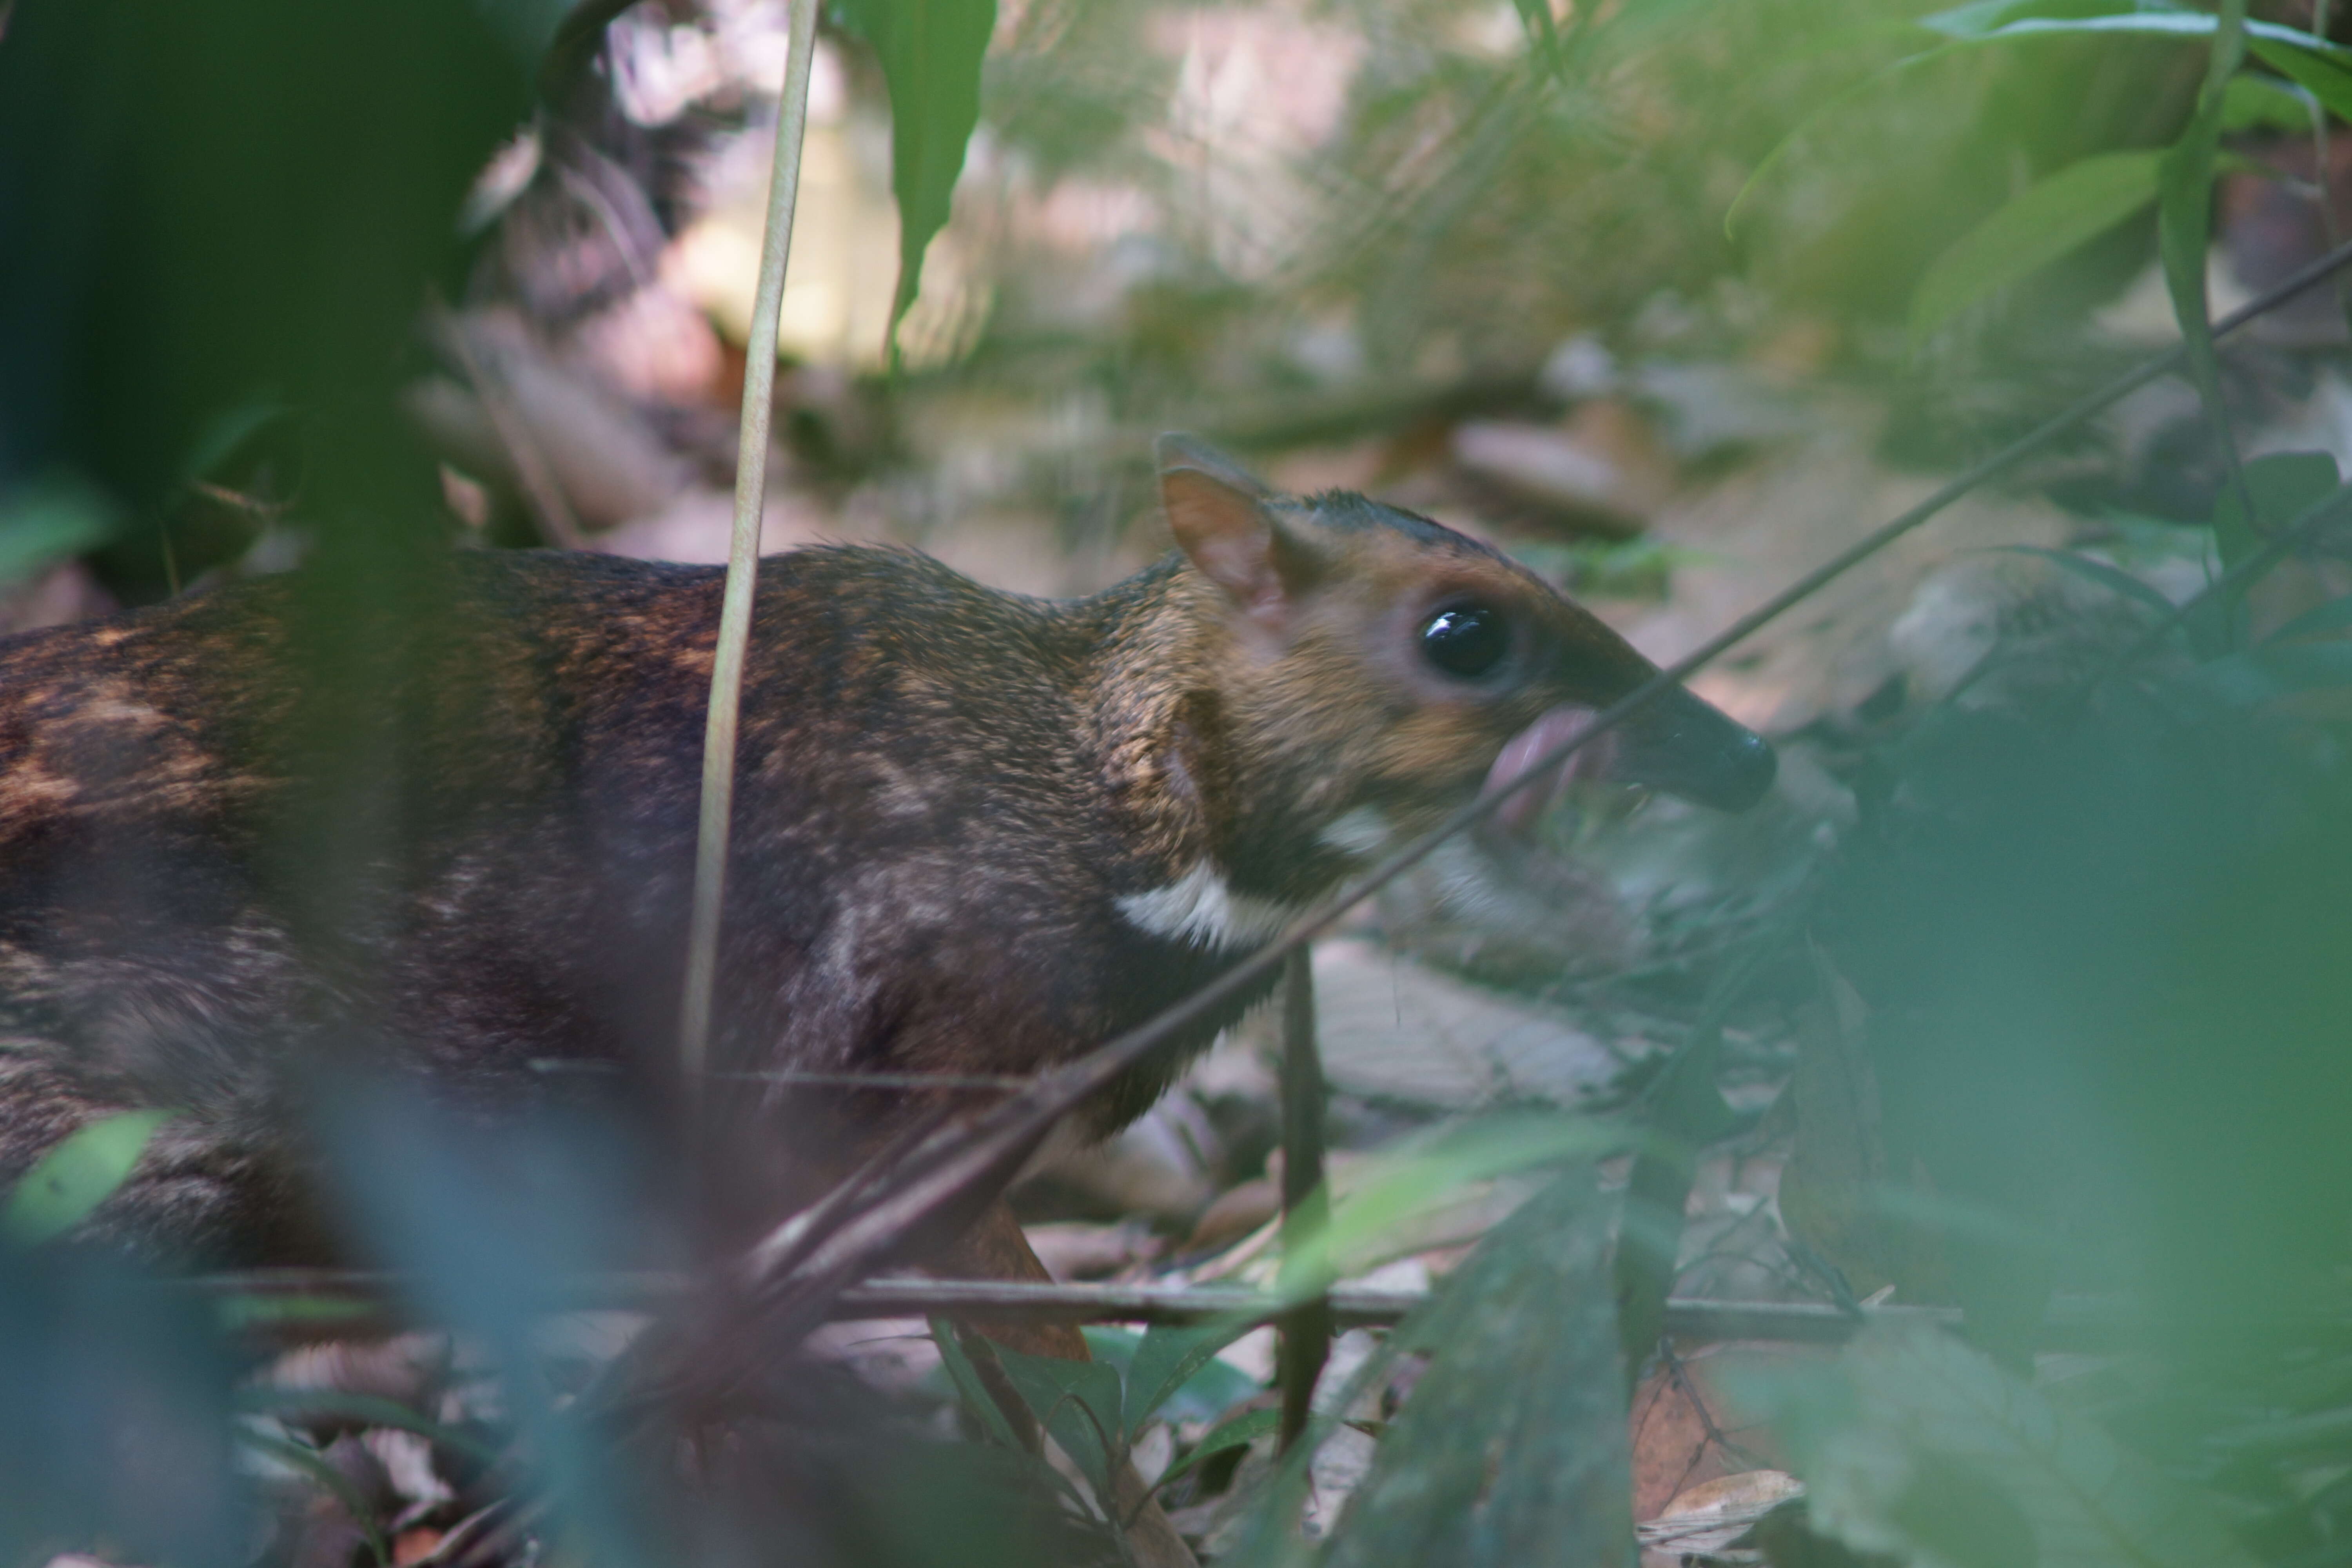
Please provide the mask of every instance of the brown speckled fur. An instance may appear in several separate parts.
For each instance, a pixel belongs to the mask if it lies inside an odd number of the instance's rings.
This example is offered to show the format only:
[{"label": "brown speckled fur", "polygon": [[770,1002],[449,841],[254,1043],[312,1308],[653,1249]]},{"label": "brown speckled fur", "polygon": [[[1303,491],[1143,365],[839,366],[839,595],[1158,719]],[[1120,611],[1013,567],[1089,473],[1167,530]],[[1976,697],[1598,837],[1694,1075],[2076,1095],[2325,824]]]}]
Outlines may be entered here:
[{"label": "brown speckled fur", "polygon": [[[548,1058],[653,1071],[670,1052],[691,873],[704,706],[722,574],[585,554],[524,552],[452,555],[419,622],[386,615],[375,631],[398,687],[383,708],[339,715],[334,763],[389,800],[373,847],[322,869],[284,864],[285,826],[330,765],[298,739],[324,700],[289,648],[304,610],[299,581],[278,580],[0,643],[0,1183],[92,1114],[144,1104],[181,1110],[92,1229],[165,1255],[282,1261],[308,1248],[293,1103],[305,1051],[339,1052],[426,1082],[451,1105],[488,1115],[544,1092]],[[1375,805],[1403,832],[1426,825],[1476,788],[1506,740],[1556,702],[1605,703],[1652,672],[1624,643],[1502,556],[1436,526],[1349,495],[1253,499],[1218,479],[1194,503],[1261,510],[1286,551],[1281,604],[1252,613],[1181,553],[1094,598],[1058,604],[990,591],[912,552],[814,549],[764,563],[747,678],[714,1050],[719,1067],[1019,1073],[1074,1056],[1181,997],[1240,955],[1151,936],[1121,915],[1118,900],[1166,885],[1207,857],[1237,892],[1296,903],[1327,889],[1353,862],[1315,835],[1350,809]],[[1508,607],[1523,636],[1509,679],[1470,691],[1414,663],[1414,629],[1433,604],[1464,592]],[[1753,737],[1679,693],[1655,743],[1690,767],[1755,746]],[[1213,1024],[1095,1110],[1105,1127],[1139,1112]],[[829,1114],[863,1134],[915,1097],[866,1092],[833,1100]],[[305,876],[350,882],[322,900]]]}]

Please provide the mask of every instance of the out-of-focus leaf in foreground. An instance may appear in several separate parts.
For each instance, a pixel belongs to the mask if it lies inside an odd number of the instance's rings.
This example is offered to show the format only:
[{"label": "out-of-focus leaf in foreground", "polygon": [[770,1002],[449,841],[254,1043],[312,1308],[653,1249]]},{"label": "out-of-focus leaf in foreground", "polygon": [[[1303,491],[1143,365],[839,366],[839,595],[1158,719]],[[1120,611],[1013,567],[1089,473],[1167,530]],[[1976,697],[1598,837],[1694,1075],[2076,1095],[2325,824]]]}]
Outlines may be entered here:
[{"label": "out-of-focus leaf in foreground", "polygon": [[60,479],[24,486],[0,496],[0,588],[17,582],[55,563],[101,544],[114,531],[118,520],[115,507],[101,492],[88,485]]},{"label": "out-of-focus leaf in foreground", "polygon": [[75,1255],[26,1255],[0,1247],[0,1563],[41,1563],[62,1552],[105,1549],[110,1561],[206,1568],[251,1562],[254,1541],[249,1490],[235,1471],[230,1443],[230,1367],[200,1300],[163,1289],[107,1260]]},{"label": "out-of-focus leaf in foreground", "polygon": [[514,1422],[529,1444],[552,1510],[550,1534],[596,1542],[596,1562],[621,1568],[662,1562],[648,1493],[592,1427],[554,1405],[546,1377],[537,1374],[540,1321],[568,1305],[564,1283],[635,1262],[652,1201],[634,1159],[639,1150],[625,1133],[601,1119],[552,1113],[488,1134],[441,1114],[404,1084],[356,1077],[328,1081],[315,1106],[322,1143],[334,1152],[331,1176],[368,1255],[399,1268],[408,1290],[435,1321],[473,1335],[505,1370]]},{"label": "out-of-focus leaf in foreground", "polygon": [[1097,1362],[1077,1362],[999,1350],[998,1360],[1023,1399],[1069,1458],[1079,1467],[1100,1499],[1111,1496],[1110,1472],[1123,1457],[1118,1437],[1121,1429],[1122,1389],[1118,1370]]},{"label": "out-of-focus leaf in foreground", "polygon": [[1213,1419],[1256,1390],[1255,1381],[1228,1363],[1216,1360],[1217,1353],[1254,1325],[1244,1320],[1185,1327],[1160,1325],[1133,1339],[1131,1350],[1122,1358],[1105,1342],[1116,1331],[1090,1330],[1086,1334],[1098,1359],[1119,1366],[1124,1390],[1123,1424],[1130,1442],[1154,1415],[1165,1412],[1171,1419]]},{"label": "out-of-focus leaf in foreground", "polygon": [[1623,1385],[1611,1285],[1607,1215],[1590,1166],[1580,1166],[1551,1184],[1491,1233],[1438,1295],[1399,1327],[1396,1343],[1434,1357],[1381,1445],[1374,1465],[1332,1540],[1325,1561],[1351,1568],[1446,1564],[1577,1568],[1633,1562],[1634,1551]]},{"label": "out-of-focus leaf in foreground", "polygon": [[2093,1422],[2061,1409],[1992,1361],[1940,1331],[1878,1324],[1859,1336],[1832,1363],[1803,1367],[1734,1368],[1725,1373],[1727,1392],[1773,1426],[1808,1487],[1812,1528],[1860,1552],[1891,1553],[1921,1568],[1977,1568],[2031,1563],[2042,1568],[2231,1568],[2252,1561],[2227,1532],[2204,1495],[2122,1448]]},{"label": "out-of-focus leaf in foreground", "polygon": [[2137,151],[2097,154],[2075,162],[2020,192],[1945,251],[1922,278],[1912,300],[1909,328],[1914,340],[1927,336],[1969,305],[2024,279],[2097,237],[2156,199],[2161,152]]},{"label": "out-of-focus leaf in foreground", "polygon": [[900,272],[890,319],[890,358],[896,364],[898,326],[919,295],[924,254],[931,239],[948,221],[954,187],[962,170],[968,141],[978,121],[982,63],[995,20],[995,0],[840,0],[840,16],[877,52],[887,85],[892,112],[893,189],[900,217]]}]

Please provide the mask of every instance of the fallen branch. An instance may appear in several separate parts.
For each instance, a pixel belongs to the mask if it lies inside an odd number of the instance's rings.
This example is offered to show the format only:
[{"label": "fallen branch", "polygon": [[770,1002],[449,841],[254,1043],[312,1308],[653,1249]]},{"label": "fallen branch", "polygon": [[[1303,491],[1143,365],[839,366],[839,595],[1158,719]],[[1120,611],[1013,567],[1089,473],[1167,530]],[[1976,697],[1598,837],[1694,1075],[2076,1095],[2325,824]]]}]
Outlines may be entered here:
[{"label": "fallen branch", "polygon": [[[820,1316],[827,1321],[941,1315],[993,1322],[1192,1325],[1212,1321],[1276,1322],[1297,1307],[1289,1299],[1244,1287],[887,1279],[848,1287],[834,1297]],[[406,1294],[398,1276],[331,1270],[264,1270],[194,1277],[184,1287],[234,1307],[249,1329],[265,1330],[330,1325],[340,1331],[389,1331],[399,1319],[392,1305]],[[1732,1342],[1839,1344],[1870,1323],[1920,1323],[1958,1330],[1962,1317],[1957,1307],[1864,1306],[1859,1318],[1832,1304],[1674,1299],[1664,1305],[1664,1333],[1685,1345]],[[2060,1299],[2050,1310],[2037,1348],[2052,1352],[2115,1349],[2132,1341],[2140,1320],[2120,1303]],[[594,1275],[572,1281],[563,1297],[573,1310],[660,1311],[681,1300],[692,1287],[681,1274]],[[1428,1299],[1429,1292],[1341,1287],[1328,1294],[1334,1329],[1391,1327]],[[2347,1325],[2314,1318],[2305,1328],[2341,1336]]]}]

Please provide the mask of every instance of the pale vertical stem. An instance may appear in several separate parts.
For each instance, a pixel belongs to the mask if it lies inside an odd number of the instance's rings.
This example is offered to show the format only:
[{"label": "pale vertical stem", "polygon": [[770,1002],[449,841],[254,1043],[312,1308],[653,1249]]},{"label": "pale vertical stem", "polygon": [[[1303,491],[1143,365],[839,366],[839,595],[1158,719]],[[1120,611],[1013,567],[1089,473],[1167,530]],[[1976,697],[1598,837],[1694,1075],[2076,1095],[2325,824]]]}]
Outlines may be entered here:
[{"label": "pale vertical stem", "polygon": [[[2326,247],[2332,252],[2341,243],[2333,200],[2330,115],[2329,107],[2314,100],[2311,107],[2316,199]],[[2333,281],[2339,314],[2348,325],[2352,325],[2352,290],[2339,272]],[[2330,0],[2315,0],[2311,28],[2313,34],[2323,40],[2327,39],[2331,10]]]},{"label": "pale vertical stem", "polygon": [[789,55],[779,116],[761,258],[746,361],[731,542],[713,667],[706,734],[695,879],[679,1032],[679,1058],[687,1104],[698,1105],[708,1056],[718,942],[730,824],[742,676],[756,590],[779,323],[805,129],[818,0],[793,0],[790,15]]},{"label": "pale vertical stem", "polygon": [[[1286,1257],[1291,1257],[1328,1220],[1328,1196],[1324,1189],[1326,1086],[1319,1057],[1309,947],[1302,946],[1288,954],[1285,970],[1281,1096],[1283,1242]],[[1332,1327],[1328,1298],[1318,1295],[1279,1319],[1279,1381],[1282,1395],[1280,1445],[1286,1450],[1307,1427],[1313,1391],[1328,1356]]]}]

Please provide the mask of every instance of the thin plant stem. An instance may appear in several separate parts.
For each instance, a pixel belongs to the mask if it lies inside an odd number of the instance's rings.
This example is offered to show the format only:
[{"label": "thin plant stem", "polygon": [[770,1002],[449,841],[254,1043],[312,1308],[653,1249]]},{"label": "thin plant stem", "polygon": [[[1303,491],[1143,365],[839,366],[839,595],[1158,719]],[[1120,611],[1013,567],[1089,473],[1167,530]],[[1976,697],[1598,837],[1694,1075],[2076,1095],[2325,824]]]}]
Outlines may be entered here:
[{"label": "thin plant stem", "polygon": [[[2315,198],[2326,247],[2332,249],[2341,243],[2333,196],[2330,109],[2315,99],[2312,107]],[[2339,316],[2352,327],[2352,288],[2339,273],[2333,283]],[[2331,0],[2315,0],[2311,32],[2324,41],[2327,38],[2331,21]]]},{"label": "thin plant stem", "polygon": [[[1284,1037],[1281,1088],[1283,1167],[1282,1184],[1283,1237],[1286,1255],[1328,1221],[1328,1196],[1324,1184],[1326,1085],[1319,1058],[1310,951],[1303,946],[1289,956],[1284,978]],[[1328,1355],[1333,1320],[1328,1296],[1319,1294],[1285,1315],[1280,1323],[1281,1447],[1286,1449],[1307,1429],[1316,1384]]]},{"label": "thin plant stem", "polygon": [[808,105],[817,0],[795,0],[791,8],[788,60],[779,117],[761,265],[747,351],[731,541],[713,663],[706,734],[695,876],[679,1030],[681,1090],[689,1110],[697,1103],[708,1058],[718,946],[730,824],[741,685],[756,590],[781,306],[791,242]]}]

